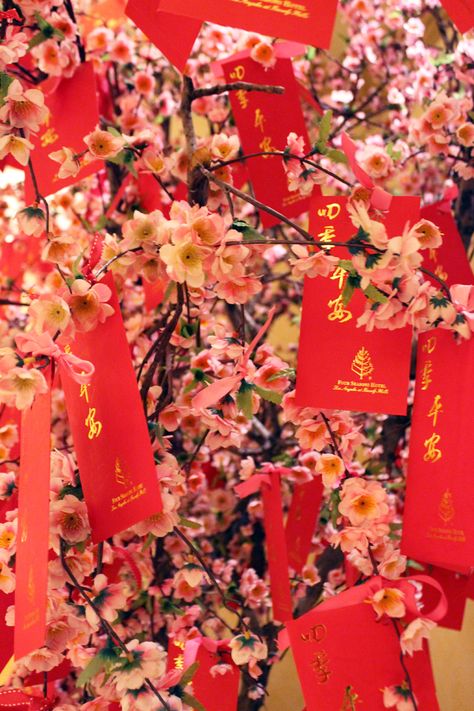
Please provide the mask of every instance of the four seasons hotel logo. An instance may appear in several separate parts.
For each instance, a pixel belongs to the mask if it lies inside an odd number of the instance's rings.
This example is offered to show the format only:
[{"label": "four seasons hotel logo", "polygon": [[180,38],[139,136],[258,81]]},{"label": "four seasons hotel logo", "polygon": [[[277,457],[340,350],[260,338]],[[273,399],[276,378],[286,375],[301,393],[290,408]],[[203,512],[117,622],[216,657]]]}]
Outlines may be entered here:
[{"label": "four seasons hotel logo", "polygon": [[369,352],[362,346],[354,358],[352,362],[351,369],[355,374],[359,376],[360,380],[369,377],[374,370],[374,368]]}]

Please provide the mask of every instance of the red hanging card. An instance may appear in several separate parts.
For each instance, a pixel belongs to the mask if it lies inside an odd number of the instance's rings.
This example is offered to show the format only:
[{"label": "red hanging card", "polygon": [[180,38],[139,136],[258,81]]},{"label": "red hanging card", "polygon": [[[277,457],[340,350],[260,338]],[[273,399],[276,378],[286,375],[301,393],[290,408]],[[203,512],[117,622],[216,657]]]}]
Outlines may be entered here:
[{"label": "red hanging card", "polygon": [[321,477],[317,477],[310,482],[295,485],[286,523],[285,534],[289,564],[298,574],[306,563],[311,549],[311,542],[319,515],[323,489]]},{"label": "red hanging card", "polygon": [[178,70],[183,71],[201,28],[202,22],[198,12],[197,19],[181,16],[175,13],[174,7],[162,8],[158,0],[129,0],[126,10],[126,14],[136,25],[175,66]]},{"label": "red hanging card", "polygon": [[471,411],[474,394],[474,339],[457,344],[451,332],[438,329],[422,334],[419,339],[415,396],[410,443],[402,543],[402,549],[409,557],[462,573],[468,573],[474,565],[474,521],[472,514],[474,503],[474,483],[470,474],[470,450],[474,437],[474,422]]},{"label": "red hanging card", "polygon": [[[303,406],[394,414],[406,414],[412,332],[410,326],[396,330],[376,329],[371,332],[357,326],[358,316],[362,314],[366,300],[361,290],[356,290],[348,306],[342,304],[342,292],[347,272],[337,268],[330,277],[305,278],[296,385],[296,403]],[[313,198],[310,211],[310,230],[315,240],[344,242],[354,236],[357,230],[352,224],[345,208],[347,198],[338,196]],[[385,219],[388,235],[400,235],[407,220],[417,222],[419,199],[411,197],[393,197],[391,211]],[[349,253],[342,247],[334,247],[330,254],[347,259]]]},{"label": "red hanging card", "polygon": [[[287,58],[279,58],[273,68],[266,69],[249,57],[240,53],[236,57],[232,57],[221,64],[227,82],[244,81],[259,84],[279,85],[285,87],[285,93],[281,95],[242,91],[230,92],[230,100],[235,120],[239,131],[244,154],[258,153],[264,151],[283,151],[287,143],[287,136],[291,131],[305,138],[305,144],[309,150],[310,144],[300,103],[298,85],[295,79],[291,60]],[[250,159],[245,163],[257,199],[288,217],[295,217],[309,209],[309,198],[301,195],[298,191],[290,192],[288,188],[288,179],[280,157],[265,156]],[[260,215],[264,228],[278,224],[279,220],[261,210]],[[320,192],[319,187],[315,186],[314,190]]]},{"label": "red hanging card", "polygon": [[[443,234],[443,243],[437,248],[423,251],[424,258],[423,266],[445,281],[450,286],[457,284],[474,284],[474,278],[456,223],[450,210],[445,201],[440,202],[426,207],[421,210],[421,218],[429,220],[438,226]],[[434,285],[439,287],[439,283],[427,276],[426,278],[431,280]]]},{"label": "red hanging card", "polygon": [[[101,164],[97,161],[84,165],[77,176],[63,179],[57,178],[59,164],[49,158],[49,153],[68,147],[79,153],[87,148],[82,139],[99,125],[99,117],[95,77],[92,62],[87,62],[79,66],[73,77],[61,80],[56,89],[45,96],[45,102],[50,112],[49,121],[42,126],[38,135],[30,138],[35,147],[30,156],[35,172],[39,190],[42,195],[47,196],[76,183],[87,176],[97,173]],[[32,180],[27,169],[25,179],[25,199],[27,204],[34,202],[36,198]]]},{"label": "red hanging card", "polygon": [[474,27],[474,4],[473,0],[440,0],[442,5],[460,33],[465,33]]},{"label": "red hanging card", "polygon": [[81,386],[61,370],[61,376],[80,474],[94,542],[102,541],[146,518],[161,511],[162,506],[154,459],[125,331],[112,278],[109,273],[103,281],[113,290],[110,302],[115,313],[93,331],[77,334],[72,346],[73,354],[93,363],[96,368],[90,384]]},{"label": "red hanging card", "polygon": [[[366,584],[346,591],[319,605],[303,616],[286,623],[289,638],[308,711],[348,711],[359,707],[365,711],[383,711],[382,689],[387,686],[400,685],[405,675],[400,663],[400,644],[392,623],[388,618],[378,621],[371,605],[362,601],[370,595]],[[415,653],[412,659],[406,655],[404,659],[410,672],[419,710],[439,711],[428,654],[426,650]]]},{"label": "red hanging card", "polygon": [[224,25],[228,25],[263,34],[304,43],[318,47],[328,49],[330,45],[337,8],[337,0],[303,0],[297,3],[290,0],[263,0],[256,2],[245,0],[201,0],[197,3],[193,0],[161,0],[159,8],[188,17],[193,17]]},{"label": "red hanging card", "polygon": [[[46,622],[49,533],[50,453],[51,392],[49,388],[47,393],[36,396],[32,406],[22,413],[17,547],[16,556],[15,626],[14,635],[14,658],[19,659],[43,645],[45,640]],[[51,374],[46,373],[47,380]]]},{"label": "red hanging card", "polygon": [[[237,711],[240,672],[237,666],[232,662],[227,643],[203,638],[201,645],[198,638],[188,641],[184,654],[185,669],[189,666],[189,646],[200,644],[196,654],[192,654],[192,660],[198,662],[199,666],[192,680],[193,696],[199,701],[207,711]],[[231,667],[224,675],[218,674],[212,675],[210,669],[221,662]],[[205,645],[209,643],[209,650]]]}]

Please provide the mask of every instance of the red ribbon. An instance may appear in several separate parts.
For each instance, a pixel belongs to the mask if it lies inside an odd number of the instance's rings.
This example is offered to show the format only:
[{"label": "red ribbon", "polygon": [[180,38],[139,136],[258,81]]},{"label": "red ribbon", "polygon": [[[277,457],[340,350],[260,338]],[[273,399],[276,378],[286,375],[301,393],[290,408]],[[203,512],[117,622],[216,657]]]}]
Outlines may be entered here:
[{"label": "red ribbon", "polygon": [[200,647],[203,646],[208,651],[213,654],[215,654],[219,651],[229,651],[229,640],[217,640],[202,636],[199,636],[186,641],[184,653],[184,665],[185,669],[192,665],[195,661]]},{"label": "red ribbon", "polygon": [[244,351],[240,362],[237,366],[235,375],[226,377],[214,382],[210,385],[199,392],[192,399],[192,408],[199,409],[210,407],[234,390],[246,376],[248,371],[248,362],[253,351],[270,326],[276,309],[272,307],[269,312],[267,320],[259,330],[254,338]]},{"label": "red ribbon", "polygon": [[49,711],[54,708],[54,703],[52,699],[28,695],[23,691],[19,689],[0,689],[0,711]]},{"label": "red ribbon", "polygon": [[16,9],[9,9],[11,10],[4,11],[0,11],[0,20],[15,20],[20,21],[20,17]]},{"label": "red ribbon", "polygon": [[393,196],[381,188],[375,185],[372,179],[360,166],[356,159],[357,146],[353,140],[344,131],[341,135],[341,143],[342,149],[347,157],[352,170],[358,182],[371,191],[371,196],[370,203],[377,209],[383,211],[387,211],[390,207]]},{"label": "red ribbon", "polygon": [[96,232],[94,238],[92,242],[91,248],[90,255],[88,260],[84,266],[83,271],[84,276],[90,281],[93,277],[93,270],[101,258],[103,246],[103,239],[100,233]]}]

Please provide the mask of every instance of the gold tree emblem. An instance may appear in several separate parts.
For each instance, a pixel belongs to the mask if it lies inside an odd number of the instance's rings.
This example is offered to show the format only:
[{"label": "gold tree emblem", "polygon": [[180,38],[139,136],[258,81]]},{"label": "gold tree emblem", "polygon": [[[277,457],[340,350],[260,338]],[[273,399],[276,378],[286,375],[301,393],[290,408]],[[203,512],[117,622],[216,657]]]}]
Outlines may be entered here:
[{"label": "gold tree emblem", "polygon": [[369,352],[363,347],[357,352],[355,357],[352,362],[351,370],[358,375],[361,380],[369,376],[373,372],[374,368]]},{"label": "gold tree emblem", "polygon": [[448,523],[454,518],[455,512],[453,501],[453,496],[450,490],[448,488],[442,495],[438,509],[438,513],[440,517],[444,523]]},{"label": "gold tree emblem", "polygon": [[361,702],[358,694],[354,692],[352,686],[346,687],[342,705],[340,711],[356,711],[356,708],[355,704]]}]

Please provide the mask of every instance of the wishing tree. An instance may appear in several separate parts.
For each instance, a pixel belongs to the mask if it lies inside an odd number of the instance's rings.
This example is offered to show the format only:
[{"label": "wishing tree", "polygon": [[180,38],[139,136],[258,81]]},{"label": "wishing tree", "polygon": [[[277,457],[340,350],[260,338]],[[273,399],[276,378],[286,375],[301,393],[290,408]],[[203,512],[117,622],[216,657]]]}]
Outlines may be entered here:
[{"label": "wishing tree", "polygon": [[308,711],[374,710],[437,711],[427,638],[437,623],[459,629],[474,563],[473,484],[468,472],[473,366],[474,295],[469,261],[474,222],[474,3],[468,0],[367,0],[261,0],[128,0],[2,0],[0,22],[0,708],[154,711],[258,711],[272,702],[267,686],[287,653],[293,656]]}]

